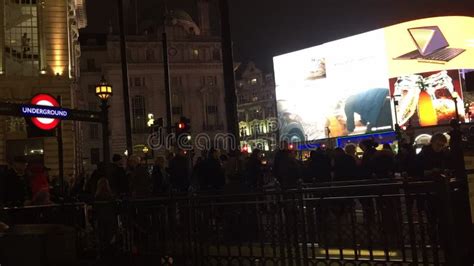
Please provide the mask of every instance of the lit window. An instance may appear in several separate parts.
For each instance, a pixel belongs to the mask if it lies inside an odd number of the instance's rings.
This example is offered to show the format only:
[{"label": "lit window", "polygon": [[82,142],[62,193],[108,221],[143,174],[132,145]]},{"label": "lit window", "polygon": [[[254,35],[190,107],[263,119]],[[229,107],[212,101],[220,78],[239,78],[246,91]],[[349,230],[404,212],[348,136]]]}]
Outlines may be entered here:
[{"label": "lit window", "polygon": [[4,57],[7,74],[20,75],[38,75],[39,71],[39,36],[38,29],[37,0],[6,0],[4,10],[4,47],[5,55]]},{"label": "lit window", "polygon": [[197,49],[192,49],[192,55],[194,59],[197,59],[199,56],[199,50]]},{"label": "lit window", "polygon": [[256,85],[257,84],[257,80],[258,79],[254,78],[250,80],[252,81],[250,82],[252,85]]}]

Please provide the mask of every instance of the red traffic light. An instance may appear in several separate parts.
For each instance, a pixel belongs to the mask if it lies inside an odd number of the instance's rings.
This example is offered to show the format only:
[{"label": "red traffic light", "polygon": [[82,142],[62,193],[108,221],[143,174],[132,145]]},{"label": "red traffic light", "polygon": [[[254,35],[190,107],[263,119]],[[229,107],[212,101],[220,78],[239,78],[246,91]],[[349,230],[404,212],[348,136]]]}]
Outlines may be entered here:
[{"label": "red traffic light", "polygon": [[294,145],[293,144],[289,144],[288,148],[289,150],[293,150],[294,149]]},{"label": "red traffic light", "polygon": [[184,129],[185,128],[185,124],[183,123],[178,123],[178,128],[180,129]]}]

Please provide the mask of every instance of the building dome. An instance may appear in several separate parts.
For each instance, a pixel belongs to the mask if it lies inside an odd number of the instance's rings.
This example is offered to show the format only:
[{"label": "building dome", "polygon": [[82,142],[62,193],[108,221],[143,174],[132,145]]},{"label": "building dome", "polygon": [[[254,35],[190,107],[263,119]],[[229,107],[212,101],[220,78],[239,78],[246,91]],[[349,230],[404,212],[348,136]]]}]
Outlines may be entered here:
[{"label": "building dome", "polygon": [[179,20],[189,21],[190,22],[194,22],[191,16],[185,11],[180,9],[175,9],[177,10],[171,10],[170,13],[171,18]]},{"label": "building dome", "polygon": [[183,10],[179,9],[174,10],[170,11],[169,17],[171,20],[171,24],[174,26],[178,26],[183,28],[183,30],[189,34],[194,35],[200,35],[200,29],[189,14]]}]

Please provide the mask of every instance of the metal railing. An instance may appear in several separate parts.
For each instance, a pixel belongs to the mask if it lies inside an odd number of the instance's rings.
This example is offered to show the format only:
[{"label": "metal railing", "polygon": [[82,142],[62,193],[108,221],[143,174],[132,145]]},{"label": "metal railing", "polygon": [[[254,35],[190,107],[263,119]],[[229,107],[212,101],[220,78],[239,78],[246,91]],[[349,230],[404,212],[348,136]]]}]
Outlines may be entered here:
[{"label": "metal railing", "polygon": [[[470,241],[472,226],[470,219],[455,212],[465,184],[457,181],[393,181],[375,184],[348,182],[337,184],[285,190],[274,189],[270,191],[230,195],[223,192],[184,194],[170,194],[159,198],[94,203],[87,208],[85,204],[57,205],[47,208],[6,209],[13,224],[22,223],[20,219],[31,219],[31,213],[41,216],[44,222],[49,216],[55,222],[63,224],[72,223],[79,228],[86,224],[78,219],[88,208],[95,213],[93,222],[100,251],[113,250],[132,257],[158,261],[163,265],[367,265],[438,265],[465,265],[465,248],[461,245]],[[56,210],[59,215],[45,215]],[[64,222],[58,221],[58,217],[64,217]]]}]

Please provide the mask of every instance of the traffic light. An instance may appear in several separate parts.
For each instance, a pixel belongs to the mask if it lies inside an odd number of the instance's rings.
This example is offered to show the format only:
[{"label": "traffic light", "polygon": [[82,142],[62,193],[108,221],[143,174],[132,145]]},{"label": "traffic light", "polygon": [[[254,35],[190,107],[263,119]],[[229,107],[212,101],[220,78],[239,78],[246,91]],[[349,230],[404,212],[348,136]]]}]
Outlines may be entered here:
[{"label": "traffic light", "polygon": [[179,121],[176,124],[176,131],[177,135],[180,134],[185,133],[189,133],[190,131],[190,119],[185,117],[181,117]]},{"label": "traffic light", "polygon": [[191,139],[190,128],[190,119],[186,117],[181,117],[179,121],[177,122],[175,126],[176,140],[177,144],[183,148],[189,148]]}]

